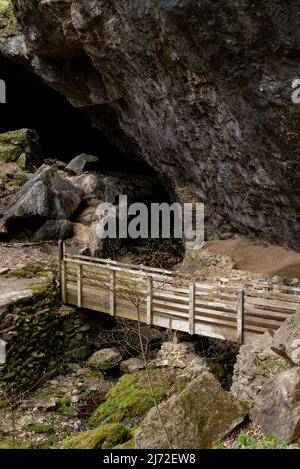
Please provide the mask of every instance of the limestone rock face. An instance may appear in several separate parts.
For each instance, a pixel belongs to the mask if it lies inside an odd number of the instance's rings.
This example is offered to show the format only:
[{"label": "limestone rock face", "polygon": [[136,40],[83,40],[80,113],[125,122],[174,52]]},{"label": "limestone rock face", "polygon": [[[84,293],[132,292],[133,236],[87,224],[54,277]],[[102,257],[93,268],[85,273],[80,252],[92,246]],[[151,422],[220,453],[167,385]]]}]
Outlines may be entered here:
[{"label": "limestone rock face", "polygon": [[[224,391],[219,383],[210,373],[205,372],[196,378],[178,395],[174,395],[168,400],[160,404],[160,409],[167,432],[174,449],[211,448],[243,421],[247,413],[246,406],[233,397],[231,393]],[[158,416],[156,408],[152,408],[145,419],[135,433],[135,449],[164,449],[169,447]]]},{"label": "limestone rock face", "polygon": [[279,329],[275,333],[271,346],[272,350],[279,354],[287,357],[295,364],[300,365],[300,312],[297,312],[289,317]]},{"label": "limestone rock face", "polygon": [[119,365],[122,359],[120,352],[116,349],[106,348],[108,349],[103,349],[96,352],[89,358],[87,362],[87,366],[91,368],[104,371],[108,369],[114,368],[114,367]]},{"label": "limestone rock face", "polygon": [[280,371],[289,368],[289,363],[287,362],[270,349],[272,342],[272,336],[267,332],[252,344],[241,346],[234,368],[234,372],[231,392],[238,398],[252,406],[254,405],[258,396],[266,382]]},{"label": "limestone rock face", "polygon": [[292,83],[299,73],[300,61],[298,52],[300,43],[299,30],[300,13],[298,3],[281,0],[274,2],[223,0],[176,0],[112,2],[108,0],[44,2],[12,0],[17,22],[16,33],[3,29],[0,35],[0,50],[8,57],[26,62],[50,86],[58,90],[75,106],[87,113],[93,125],[104,133],[110,141],[133,158],[145,160],[154,168],[162,182],[174,197],[182,201],[198,200],[206,203],[208,237],[216,233],[224,236],[236,231],[246,234],[252,233],[266,239],[300,249],[299,226],[300,177],[299,164],[300,106],[292,101]]},{"label": "limestone rock face", "polygon": [[28,219],[36,217],[40,217],[53,220],[68,219],[76,210],[80,203],[82,195],[80,189],[76,188],[73,184],[60,176],[48,166],[43,165],[36,173],[22,188],[15,197],[14,202],[9,208],[4,217],[6,221],[22,219]]},{"label": "limestone rock face", "polygon": [[266,436],[274,436],[279,441],[285,440],[289,442],[300,438],[300,367],[295,367],[280,374],[268,381],[264,386],[259,396],[255,409],[255,415],[263,431]]}]

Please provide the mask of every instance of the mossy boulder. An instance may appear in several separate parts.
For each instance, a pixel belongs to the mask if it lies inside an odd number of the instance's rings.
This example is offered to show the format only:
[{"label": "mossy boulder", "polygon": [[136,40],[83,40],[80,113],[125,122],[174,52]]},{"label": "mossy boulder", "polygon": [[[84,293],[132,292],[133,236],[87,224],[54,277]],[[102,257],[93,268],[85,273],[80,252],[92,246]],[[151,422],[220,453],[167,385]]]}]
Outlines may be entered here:
[{"label": "mossy boulder", "polygon": [[87,431],[85,432],[81,432],[76,435],[69,437],[62,442],[61,447],[63,449],[98,449],[113,448],[117,445],[121,444],[133,438],[130,432],[125,426],[117,424],[107,424],[109,425],[104,425],[96,429]]},{"label": "mossy boulder", "polygon": [[[246,405],[237,400],[231,393],[223,390],[220,384],[210,372],[204,372],[189,383],[185,389],[178,395],[174,395],[168,400],[160,404],[160,412],[169,438],[174,449],[201,449],[211,448],[228,434],[244,420],[248,410]],[[160,420],[158,417],[156,408],[152,408],[135,433],[135,448],[140,449],[161,449],[170,448]]]},{"label": "mossy boulder", "polygon": [[[154,403],[150,391],[146,371],[139,371],[134,373],[122,376],[114,387],[108,392],[106,401],[103,403],[94,411],[89,420],[90,424],[95,426],[103,424],[122,422],[132,426],[136,425],[147,413],[153,407]],[[168,390],[172,387],[175,379],[175,373],[168,370],[153,369],[150,371],[155,395],[158,402],[165,398]]]},{"label": "mossy boulder", "polygon": [[42,156],[41,148],[40,147],[38,134],[34,130],[26,129],[21,129],[19,130],[11,131],[0,134],[0,162],[5,163],[16,163],[23,169],[31,169],[35,166],[39,166],[41,164]]},{"label": "mossy boulder", "polygon": [[43,434],[52,433],[54,430],[52,426],[53,425],[48,424],[38,423],[31,423],[33,424],[28,424],[25,428],[25,430],[32,433]]}]

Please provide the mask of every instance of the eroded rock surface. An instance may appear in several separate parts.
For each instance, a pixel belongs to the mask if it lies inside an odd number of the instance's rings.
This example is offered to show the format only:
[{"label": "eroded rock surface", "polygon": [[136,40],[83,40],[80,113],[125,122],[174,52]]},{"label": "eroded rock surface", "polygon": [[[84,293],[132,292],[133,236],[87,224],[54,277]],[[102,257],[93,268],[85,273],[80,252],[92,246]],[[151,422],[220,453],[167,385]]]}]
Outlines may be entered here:
[{"label": "eroded rock surface", "polygon": [[105,370],[113,368],[119,365],[122,359],[120,352],[116,349],[110,348],[106,348],[96,352],[91,356],[87,362],[87,366],[93,369],[105,371]]},{"label": "eroded rock surface", "polygon": [[292,83],[299,73],[299,30],[300,10],[299,3],[280,0],[269,2],[237,0],[175,0],[111,2],[107,0],[46,2],[12,0],[18,27],[13,31],[11,26],[1,31],[0,50],[8,57],[25,62],[49,85],[65,95],[73,105],[87,112],[93,124],[124,152],[134,158],[143,158],[154,168],[162,182],[177,199],[188,201],[197,200],[207,204],[207,231],[227,236],[234,231],[254,234],[300,250],[298,210],[299,206],[299,122],[300,106],[292,102]]},{"label": "eroded rock surface", "polygon": [[62,219],[68,219],[75,211],[80,204],[82,195],[80,189],[76,188],[72,183],[61,177],[54,171],[49,166],[43,165],[37,172],[32,179],[25,184],[12,201],[13,203],[4,216],[5,221],[11,221],[21,219],[28,219],[38,217],[55,220]]},{"label": "eroded rock surface", "polygon": [[[160,410],[168,435],[173,447],[178,449],[199,448],[211,448],[243,421],[247,413],[246,406],[233,397],[231,393],[224,391],[219,383],[210,373],[204,372],[192,381],[187,386],[180,394],[172,396],[169,400],[160,404]],[[140,449],[155,449],[170,448],[157,413],[157,409],[153,408],[142,423],[135,433],[135,448]]]},{"label": "eroded rock surface", "polygon": [[275,437],[279,441],[284,440],[290,442],[300,438],[300,367],[295,367],[280,374],[268,381],[264,386],[259,396],[255,409],[255,415],[265,435]]},{"label": "eroded rock surface", "polygon": [[233,379],[231,389],[232,393],[239,399],[247,403],[251,408],[255,406],[257,398],[263,387],[268,381],[279,373],[290,368],[289,362],[270,349],[273,337],[267,331],[264,335],[251,344],[241,346],[234,368]]},{"label": "eroded rock surface", "polygon": [[272,342],[271,347],[275,352],[288,358],[296,365],[300,365],[300,312],[291,315],[284,323],[281,328],[277,330],[275,334]]}]

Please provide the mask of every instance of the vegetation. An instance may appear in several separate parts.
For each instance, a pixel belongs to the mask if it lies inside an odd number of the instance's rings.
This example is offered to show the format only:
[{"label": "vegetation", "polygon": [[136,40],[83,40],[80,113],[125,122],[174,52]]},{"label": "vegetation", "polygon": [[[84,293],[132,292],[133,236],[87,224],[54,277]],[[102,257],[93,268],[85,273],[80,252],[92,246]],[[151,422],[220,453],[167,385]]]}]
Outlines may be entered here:
[{"label": "vegetation", "polygon": [[[147,379],[147,375],[145,371],[139,371],[132,374],[122,376],[116,384],[107,395],[107,400],[96,409],[91,416],[89,421],[91,425],[96,426],[101,424],[105,424],[121,422],[131,426],[136,426],[140,421],[155,404],[149,391],[149,387]],[[159,402],[166,397],[167,392],[174,382],[174,374],[164,374],[158,369],[154,369],[150,372],[154,391],[157,401]]]},{"label": "vegetation", "polygon": [[285,449],[288,447],[288,443],[285,441],[277,442],[276,437],[270,437],[258,440],[246,432],[241,432],[237,438],[232,445],[228,446],[225,445],[224,441],[221,441],[219,444],[215,445],[214,449],[272,449]]},{"label": "vegetation", "polygon": [[6,0],[0,0],[0,11],[5,9],[10,6],[10,1]]},{"label": "vegetation", "polygon": [[96,429],[78,433],[77,435],[66,438],[61,445],[61,449],[89,449],[112,448],[119,444],[123,443],[130,439],[131,439],[131,434],[128,429],[124,426],[117,424],[109,424]]}]

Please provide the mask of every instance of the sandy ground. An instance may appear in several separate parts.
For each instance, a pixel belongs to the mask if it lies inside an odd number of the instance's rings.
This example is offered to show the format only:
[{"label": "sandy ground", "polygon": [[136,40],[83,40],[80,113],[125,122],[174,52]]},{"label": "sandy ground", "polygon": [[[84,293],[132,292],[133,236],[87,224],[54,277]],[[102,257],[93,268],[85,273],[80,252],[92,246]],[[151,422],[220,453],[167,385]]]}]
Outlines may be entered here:
[{"label": "sandy ground", "polygon": [[233,261],[236,269],[257,274],[263,274],[271,276],[279,276],[285,278],[292,278],[296,277],[300,279],[300,253],[281,247],[273,245],[264,245],[256,243],[249,239],[237,237],[236,239],[208,241],[205,245],[205,249],[212,254],[218,254],[230,257]]}]

